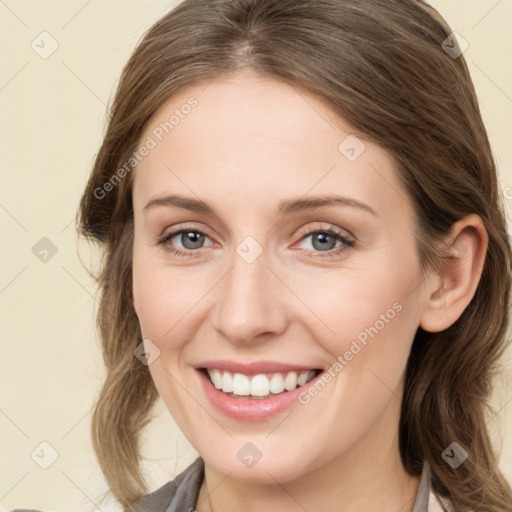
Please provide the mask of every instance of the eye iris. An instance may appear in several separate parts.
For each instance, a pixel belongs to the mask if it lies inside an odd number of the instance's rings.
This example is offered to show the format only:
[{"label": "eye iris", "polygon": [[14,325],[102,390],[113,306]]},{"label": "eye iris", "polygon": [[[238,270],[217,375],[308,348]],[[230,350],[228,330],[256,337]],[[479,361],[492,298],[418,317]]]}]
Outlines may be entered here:
[{"label": "eye iris", "polygon": [[181,241],[183,245],[186,249],[195,249],[201,247],[204,240],[204,235],[200,233],[196,232],[190,232],[184,231],[181,235]]},{"label": "eye iris", "polygon": [[[313,236],[313,248],[320,250],[329,250],[335,247],[336,239],[331,235],[324,233],[320,232]],[[320,242],[320,246],[316,246],[316,242]]]}]

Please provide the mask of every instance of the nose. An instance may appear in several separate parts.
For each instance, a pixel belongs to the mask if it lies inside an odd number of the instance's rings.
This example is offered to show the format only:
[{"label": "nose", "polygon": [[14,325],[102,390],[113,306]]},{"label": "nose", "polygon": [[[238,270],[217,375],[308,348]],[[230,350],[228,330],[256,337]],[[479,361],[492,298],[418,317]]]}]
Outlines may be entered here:
[{"label": "nose", "polygon": [[231,263],[230,270],[221,281],[217,287],[216,303],[213,315],[213,323],[218,332],[231,342],[240,345],[266,340],[282,333],[286,328],[288,320],[286,307],[282,301],[284,286],[276,276],[274,271],[268,268],[264,252],[256,260],[249,263],[234,251]]}]

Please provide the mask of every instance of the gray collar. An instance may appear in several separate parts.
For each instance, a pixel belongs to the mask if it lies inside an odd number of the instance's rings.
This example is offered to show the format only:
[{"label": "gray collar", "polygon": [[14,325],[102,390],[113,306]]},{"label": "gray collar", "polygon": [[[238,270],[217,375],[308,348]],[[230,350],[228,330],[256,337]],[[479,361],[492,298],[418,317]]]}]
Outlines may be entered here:
[{"label": "gray collar", "polygon": [[412,512],[429,512],[430,483],[430,466],[426,461],[423,466],[420,482],[416,496]]}]

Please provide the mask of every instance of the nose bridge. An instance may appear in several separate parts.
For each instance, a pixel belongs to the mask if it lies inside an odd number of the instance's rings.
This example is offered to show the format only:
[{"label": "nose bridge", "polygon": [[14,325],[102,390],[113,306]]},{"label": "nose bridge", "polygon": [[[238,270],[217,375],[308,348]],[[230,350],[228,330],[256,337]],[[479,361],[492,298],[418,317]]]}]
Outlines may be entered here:
[{"label": "nose bridge", "polygon": [[247,237],[233,250],[230,260],[230,270],[225,277],[223,285],[219,287],[216,306],[215,326],[222,334],[235,343],[248,343],[260,334],[277,334],[283,330],[286,322],[285,312],[279,300],[276,278],[267,267],[268,260],[262,247],[251,237]]}]

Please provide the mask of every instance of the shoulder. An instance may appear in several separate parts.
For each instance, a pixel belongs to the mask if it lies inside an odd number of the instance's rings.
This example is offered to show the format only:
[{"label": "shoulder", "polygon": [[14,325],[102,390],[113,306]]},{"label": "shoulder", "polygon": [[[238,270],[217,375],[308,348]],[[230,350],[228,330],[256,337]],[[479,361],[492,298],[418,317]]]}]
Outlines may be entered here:
[{"label": "shoulder", "polygon": [[173,480],[167,483],[155,491],[143,497],[131,506],[130,512],[172,512],[176,511],[185,512],[190,509],[194,509],[197,501],[204,474],[204,460],[199,457]]}]

